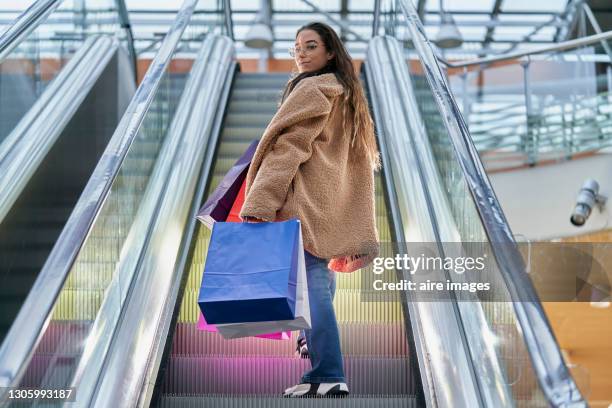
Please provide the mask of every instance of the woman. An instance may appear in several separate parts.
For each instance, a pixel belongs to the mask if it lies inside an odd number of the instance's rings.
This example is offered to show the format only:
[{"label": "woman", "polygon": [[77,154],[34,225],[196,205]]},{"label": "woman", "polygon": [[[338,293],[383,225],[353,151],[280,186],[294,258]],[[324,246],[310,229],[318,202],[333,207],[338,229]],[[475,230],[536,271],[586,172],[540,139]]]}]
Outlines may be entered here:
[{"label": "woman", "polygon": [[312,329],[304,332],[312,367],[301,379],[301,383],[286,390],[284,396],[292,397],[311,396],[347,396],[349,391],[345,379],[337,324],[332,302],[335,290],[335,272],[352,272],[370,263],[378,253],[374,203],[374,172],[380,165],[372,121],[364,95],[350,57],[334,30],[326,24],[316,22],[305,25],[298,30],[294,47],[292,51],[299,73],[287,83],[279,109],[268,126],[258,146],[247,175],[245,200],[240,216],[247,222],[276,221],[298,218],[301,222],[305,254]]}]

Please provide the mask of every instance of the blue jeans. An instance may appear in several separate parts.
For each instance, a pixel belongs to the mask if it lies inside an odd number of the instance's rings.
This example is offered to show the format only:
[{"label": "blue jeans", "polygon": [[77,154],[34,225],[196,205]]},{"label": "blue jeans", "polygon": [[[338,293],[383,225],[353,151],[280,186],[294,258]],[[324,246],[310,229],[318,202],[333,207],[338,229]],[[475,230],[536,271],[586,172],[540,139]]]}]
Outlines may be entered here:
[{"label": "blue jeans", "polygon": [[335,313],[332,302],[335,294],[335,273],[327,268],[328,260],[316,257],[305,250],[305,255],[311,322],[311,329],[302,331],[306,338],[312,369],[303,375],[301,381],[303,383],[339,382],[345,382],[345,380],[338,328]]}]

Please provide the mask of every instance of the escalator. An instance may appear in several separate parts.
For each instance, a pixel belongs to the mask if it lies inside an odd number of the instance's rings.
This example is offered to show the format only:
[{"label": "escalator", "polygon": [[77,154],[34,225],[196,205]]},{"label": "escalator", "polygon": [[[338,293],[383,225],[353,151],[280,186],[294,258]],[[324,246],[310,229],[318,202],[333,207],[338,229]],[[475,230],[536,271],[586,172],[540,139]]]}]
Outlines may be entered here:
[{"label": "escalator", "polygon": [[[93,170],[121,117],[135,89],[133,70],[125,49],[118,39],[92,31],[89,35],[53,43],[45,38],[55,29],[53,20],[57,17],[61,1],[33,3],[0,38],[0,188],[3,192],[0,203],[0,344],[4,340],[29,294]],[[45,52],[35,51],[41,46],[48,46]]]},{"label": "escalator", "polygon": [[[210,232],[206,227],[198,225],[191,260],[185,270],[186,282],[168,359],[159,387],[160,401],[152,406],[173,407],[194,406],[199,403],[208,406],[219,406],[224,403],[233,406],[248,406],[253,398],[266,406],[294,406],[295,402],[289,402],[278,397],[282,390],[298,382],[301,375],[309,366],[309,360],[297,358],[294,354],[296,332],[289,341],[275,341],[253,338],[225,341],[216,333],[197,331],[198,312],[197,297],[201,281]],[[336,406],[390,407],[416,406],[416,381],[410,365],[401,301],[389,293],[377,294],[377,301],[361,302],[362,273],[348,274],[338,274],[336,295],[334,301],[341,337],[345,366],[351,398],[345,402],[335,401]],[[210,193],[250,143],[260,137],[276,110],[279,97],[288,79],[287,74],[258,74],[238,73],[235,80],[208,189]],[[380,175],[376,178],[377,186],[376,207],[380,240],[388,242],[390,238],[390,229]]]},{"label": "escalator", "polygon": [[[281,390],[296,383],[309,362],[293,355],[295,340],[275,341],[250,338],[225,341],[217,334],[197,331],[197,292],[200,284],[209,234],[194,218],[199,206],[250,142],[261,135],[272,114],[287,76],[240,73],[233,58],[234,44],[228,37],[206,33],[189,22],[198,0],[186,0],[89,180],[48,261],[65,277],[58,295],[51,299],[49,312],[38,319],[45,324],[27,330],[32,340],[26,347],[3,348],[13,359],[0,355],[0,386],[74,387],[76,407],[137,406],[189,407],[202,406],[315,406],[398,407],[443,406],[471,407],[506,406],[586,406],[570,376],[527,278],[503,216],[447,86],[437,67],[414,8],[407,0],[382,15],[402,14],[394,23],[407,25],[423,68],[409,71],[400,44],[394,37],[376,37],[370,42],[365,65],[365,77],[383,159],[383,170],[376,178],[377,225],[385,257],[409,252],[408,242],[432,242],[445,252],[444,242],[478,240],[492,244],[503,243],[505,251],[496,250],[491,276],[502,302],[452,296],[442,301],[420,301],[417,295],[369,290],[368,270],[338,276],[335,303],[351,396],[342,400],[280,399]],[[520,291],[526,307],[517,301]],[[189,54],[198,43],[197,55]]]},{"label": "escalator", "polygon": [[[158,354],[164,348],[151,405],[169,407],[214,406],[308,406],[312,405],[383,406],[563,406],[586,406],[564,363],[558,347],[500,209],[472,145],[465,140],[465,128],[443,78],[429,64],[433,59],[425,41],[418,50],[424,60],[422,70],[406,71],[397,40],[378,37],[371,42],[366,67],[378,133],[386,169],[377,179],[377,216],[381,242],[388,242],[398,253],[407,242],[434,241],[445,252],[444,242],[480,241],[491,247],[494,259],[489,278],[493,288],[489,298],[454,294],[443,302],[420,301],[418,297],[393,297],[387,291],[375,302],[363,301],[370,293],[361,277],[366,271],[338,277],[338,290],[335,301],[351,397],[342,401],[300,401],[278,398],[282,389],[297,382],[309,363],[293,356],[294,339],[286,344],[253,338],[224,341],[216,334],[196,330],[198,317],[197,294],[201,279],[209,233],[206,228],[197,226],[190,244],[181,289],[170,326],[170,340],[157,342]],[[266,109],[264,101],[277,99],[286,78],[238,73],[206,185],[209,193],[250,142],[261,134],[274,111],[273,105]],[[511,301],[519,298],[517,289],[530,305],[529,309]],[[407,2],[401,2],[398,12],[415,14]],[[146,394],[150,396],[153,377],[148,382]],[[413,27],[413,40],[423,34]],[[364,343],[376,337],[376,343]]]}]

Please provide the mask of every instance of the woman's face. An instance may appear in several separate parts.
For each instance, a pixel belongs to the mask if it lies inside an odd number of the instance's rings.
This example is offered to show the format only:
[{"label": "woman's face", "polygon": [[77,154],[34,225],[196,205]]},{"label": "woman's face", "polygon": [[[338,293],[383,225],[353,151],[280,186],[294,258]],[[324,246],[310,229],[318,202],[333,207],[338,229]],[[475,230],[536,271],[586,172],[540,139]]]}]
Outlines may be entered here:
[{"label": "woman's face", "polygon": [[333,53],[327,52],[323,42],[319,35],[316,31],[305,29],[298,34],[294,45],[295,56],[294,57],[299,73],[315,71],[324,67],[333,57]]}]

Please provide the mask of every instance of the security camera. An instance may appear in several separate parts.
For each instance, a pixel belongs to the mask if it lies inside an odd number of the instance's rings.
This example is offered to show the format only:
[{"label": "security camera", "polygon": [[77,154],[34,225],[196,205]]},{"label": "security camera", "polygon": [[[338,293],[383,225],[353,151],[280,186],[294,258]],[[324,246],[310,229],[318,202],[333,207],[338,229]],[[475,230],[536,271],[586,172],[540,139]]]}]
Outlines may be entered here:
[{"label": "security camera", "polygon": [[597,205],[600,211],[601,211],[608,197],[599,194],[599,184],[594,179],[587,179],[584,183],[578,194],[575,207],[570,218],[571,223],[576,226],[583,226],[591,213],[594,206]]}]

